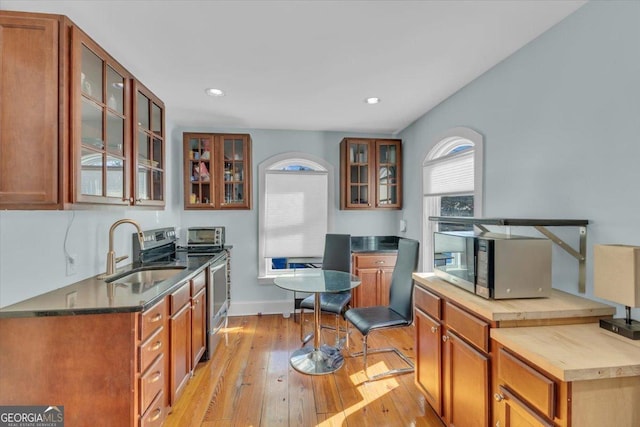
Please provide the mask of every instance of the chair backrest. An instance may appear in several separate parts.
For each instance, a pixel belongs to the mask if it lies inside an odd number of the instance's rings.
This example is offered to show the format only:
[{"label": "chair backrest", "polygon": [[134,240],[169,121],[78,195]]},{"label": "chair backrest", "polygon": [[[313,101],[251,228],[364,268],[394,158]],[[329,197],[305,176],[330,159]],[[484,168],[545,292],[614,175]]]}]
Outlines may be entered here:
[{"label": "chair backrest", "polygon": [[348,234],[326,234],[325,241],[322,269],[327,270],[333,270],[338,271],[351,272],[351,236]]},{"label": "chair backrest", "polygon": [[392,275],[392,279],[390,287],[390,308],[408,320],[413,319],[413,293],[414,283],[412,277],[412,273],[416,271],[418,263],[419,245],[418,241],[410,239],[400,238],[398,245],[398,251],[396,263]]}]

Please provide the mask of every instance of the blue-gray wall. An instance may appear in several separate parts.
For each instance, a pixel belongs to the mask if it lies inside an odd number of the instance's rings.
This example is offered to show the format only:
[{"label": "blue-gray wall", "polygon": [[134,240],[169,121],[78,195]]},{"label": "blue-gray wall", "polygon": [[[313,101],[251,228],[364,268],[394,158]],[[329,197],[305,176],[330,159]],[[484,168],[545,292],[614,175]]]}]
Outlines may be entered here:
[{"label": "blue-gray wall", "polygon": [[[452,127],[467,126],[481,133],[485,137],[484,217],[570,218],[588,219],[587,296],[592,295],[592,246],[597,243],[622,243],[640,245],[640,92],[640,1],[609,1],[589,3],[420,118],[399,135],[404,141],[406,177],[419,177],[422,162],[438,135]],[[406,179],[404,215],[409,224],[408,234],[418,239],[421,235],[422,208],[421,201],[421,182],[417,179]],[[561,250],[554,250],[554,286],[577,294],[577,262]],[[556,230],[571,243],[577,248],[577,230]]]}]

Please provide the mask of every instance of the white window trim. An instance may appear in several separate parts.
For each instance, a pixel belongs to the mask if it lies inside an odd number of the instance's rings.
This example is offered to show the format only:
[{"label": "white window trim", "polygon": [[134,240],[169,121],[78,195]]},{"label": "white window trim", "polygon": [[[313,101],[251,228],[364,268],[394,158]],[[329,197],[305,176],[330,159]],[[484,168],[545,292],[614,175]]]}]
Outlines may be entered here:
[{"label": "white window trim", "polygon": [[335,195],[334,166],[323,159],[304,152],[286,152],[271,157],[265,160],[258,165],[258,187],[259,201],[258,205],[259,209],[258,228],[258,282],[261,284],[273,284],[273,279],[276,275],[267,275],[267,268],[265,260],[264,229],[265,193],[266,189],[265,182],[265,174],[267,170],[278,169],[290,164],[297,164],[315,168],[319,167],[327,172],[328,176],[328,200],[327,205],[328,211],[327,222],[327,229],[332,231],[335,208]]},{"label": "white window trim", "polygon": [[[483,217],[484,193],[483,168],[484,138],[481,134],[469,128],[463,127],[457,127],[448,130],[434,139],[433,148],[428,152],[423,161],[421,173],[424,173],[424,167],[430,162],[438,158],[445,156],[458,146],[473,144],[474,160],[474,217]],[[429,212],[439,212],[440,208],[439,203],[440,197],[427,199],[424,195],[424,189],[423,187],[421,193],[423,196],[423,232],[422,241],[424,250],[423,253],[423,270],[428,272],[433,270],[433,258],[432,235],[438,225],[434,222],[429,220],[428,217],[433,215]],[[424,188],[424,179],[421,184]]]}]

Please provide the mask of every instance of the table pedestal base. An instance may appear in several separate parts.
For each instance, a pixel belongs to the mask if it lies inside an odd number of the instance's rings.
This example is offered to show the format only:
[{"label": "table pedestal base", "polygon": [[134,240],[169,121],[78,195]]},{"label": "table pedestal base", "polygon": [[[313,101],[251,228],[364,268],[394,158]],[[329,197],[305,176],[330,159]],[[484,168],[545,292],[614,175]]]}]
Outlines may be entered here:
[{"label": "table pedestal base", "polygon": [[[340,356],[336,358],[328,352],[312,347],[304,347],[293,352],[290,358],[290,363],[293,368],[302,373],[313,375],[322,375],[332,373],[341,368],[344,363],[344,359]],[[339,352],[336,348],[331,350]]]}]

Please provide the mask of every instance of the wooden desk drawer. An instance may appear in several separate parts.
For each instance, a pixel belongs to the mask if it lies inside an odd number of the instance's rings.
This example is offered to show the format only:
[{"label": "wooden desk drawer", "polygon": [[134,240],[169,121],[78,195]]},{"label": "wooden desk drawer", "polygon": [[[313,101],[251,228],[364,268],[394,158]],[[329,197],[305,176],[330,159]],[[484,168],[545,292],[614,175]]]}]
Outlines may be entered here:
[{"label": "wooden desk drawer", "polygon": [[145,413],[141,416],[140,421],[140,427],[160,427],[163,423],[165,418],[164,401],[164,393],[161,391],[158,395],[153,401]]},{"label": "wooden desk drawer", "polygon": [[170,295],[171,307],[171,313],[172,315],[176,313],[186,304],[190,301],[191,297],[191,291],[189,282],[185,282],[179,289]]},{"label": "wooden desk drawer", "polygon": [[442,319],[441,318],[441,298],[435,295],[421,287],[417,285],[414,288],[414,301],[415,307],[430,315],[432,317],[438,320]]},{"label": "wooden desk drawer", "polygon": [[160,328],[145,341],[140,345],[139,366],[139,372],[144,372],[154,360],[157,357],[161,354],[163,354],[166,346],[165,337],[165,328]]},{"label": "wooden desk drawer", "polygon": [[141,341],[145,340],[155,331],[160,327],[163,326],[166,315],[166,305],[164,299],[141,314],[141,323],[139,337]]},{"label": "wooden desk drawer", "polygon": [[498,378],[499,384],[503,384],[505,387],[519,396],[550,419],[553,420],[555,415],[555,385],[554,381],[535,369],[529,366],[501,347],[498,353]]},{"label": "wooden desk drawer", "polygon": [[394,267],[396,262],[397,256],[395,255],[355,255],[355,268],[371,268],[390,267]]},{"label": "wooden desk drawer", "polygon": [[199,290],[203,289],[206,285],[206,274],[208,270],[205,269],[191,280],[191,295],[195,295]]},{"label": "wooden desk drawer", "polygon": [[444,317],[447,327],[456,331],[456,332],[485,353],[489,353],[489,341],[490,327],[488,323],[478,318],[464,310],[446,301],[444,308]]},{"label": "wooden desk drawer", "polygon": [[140,410],[144,413],[154,399],[162,390],[165,382],[164,363],[164,358],[161,354],[144,374],[140,376],[139,384]]}]

